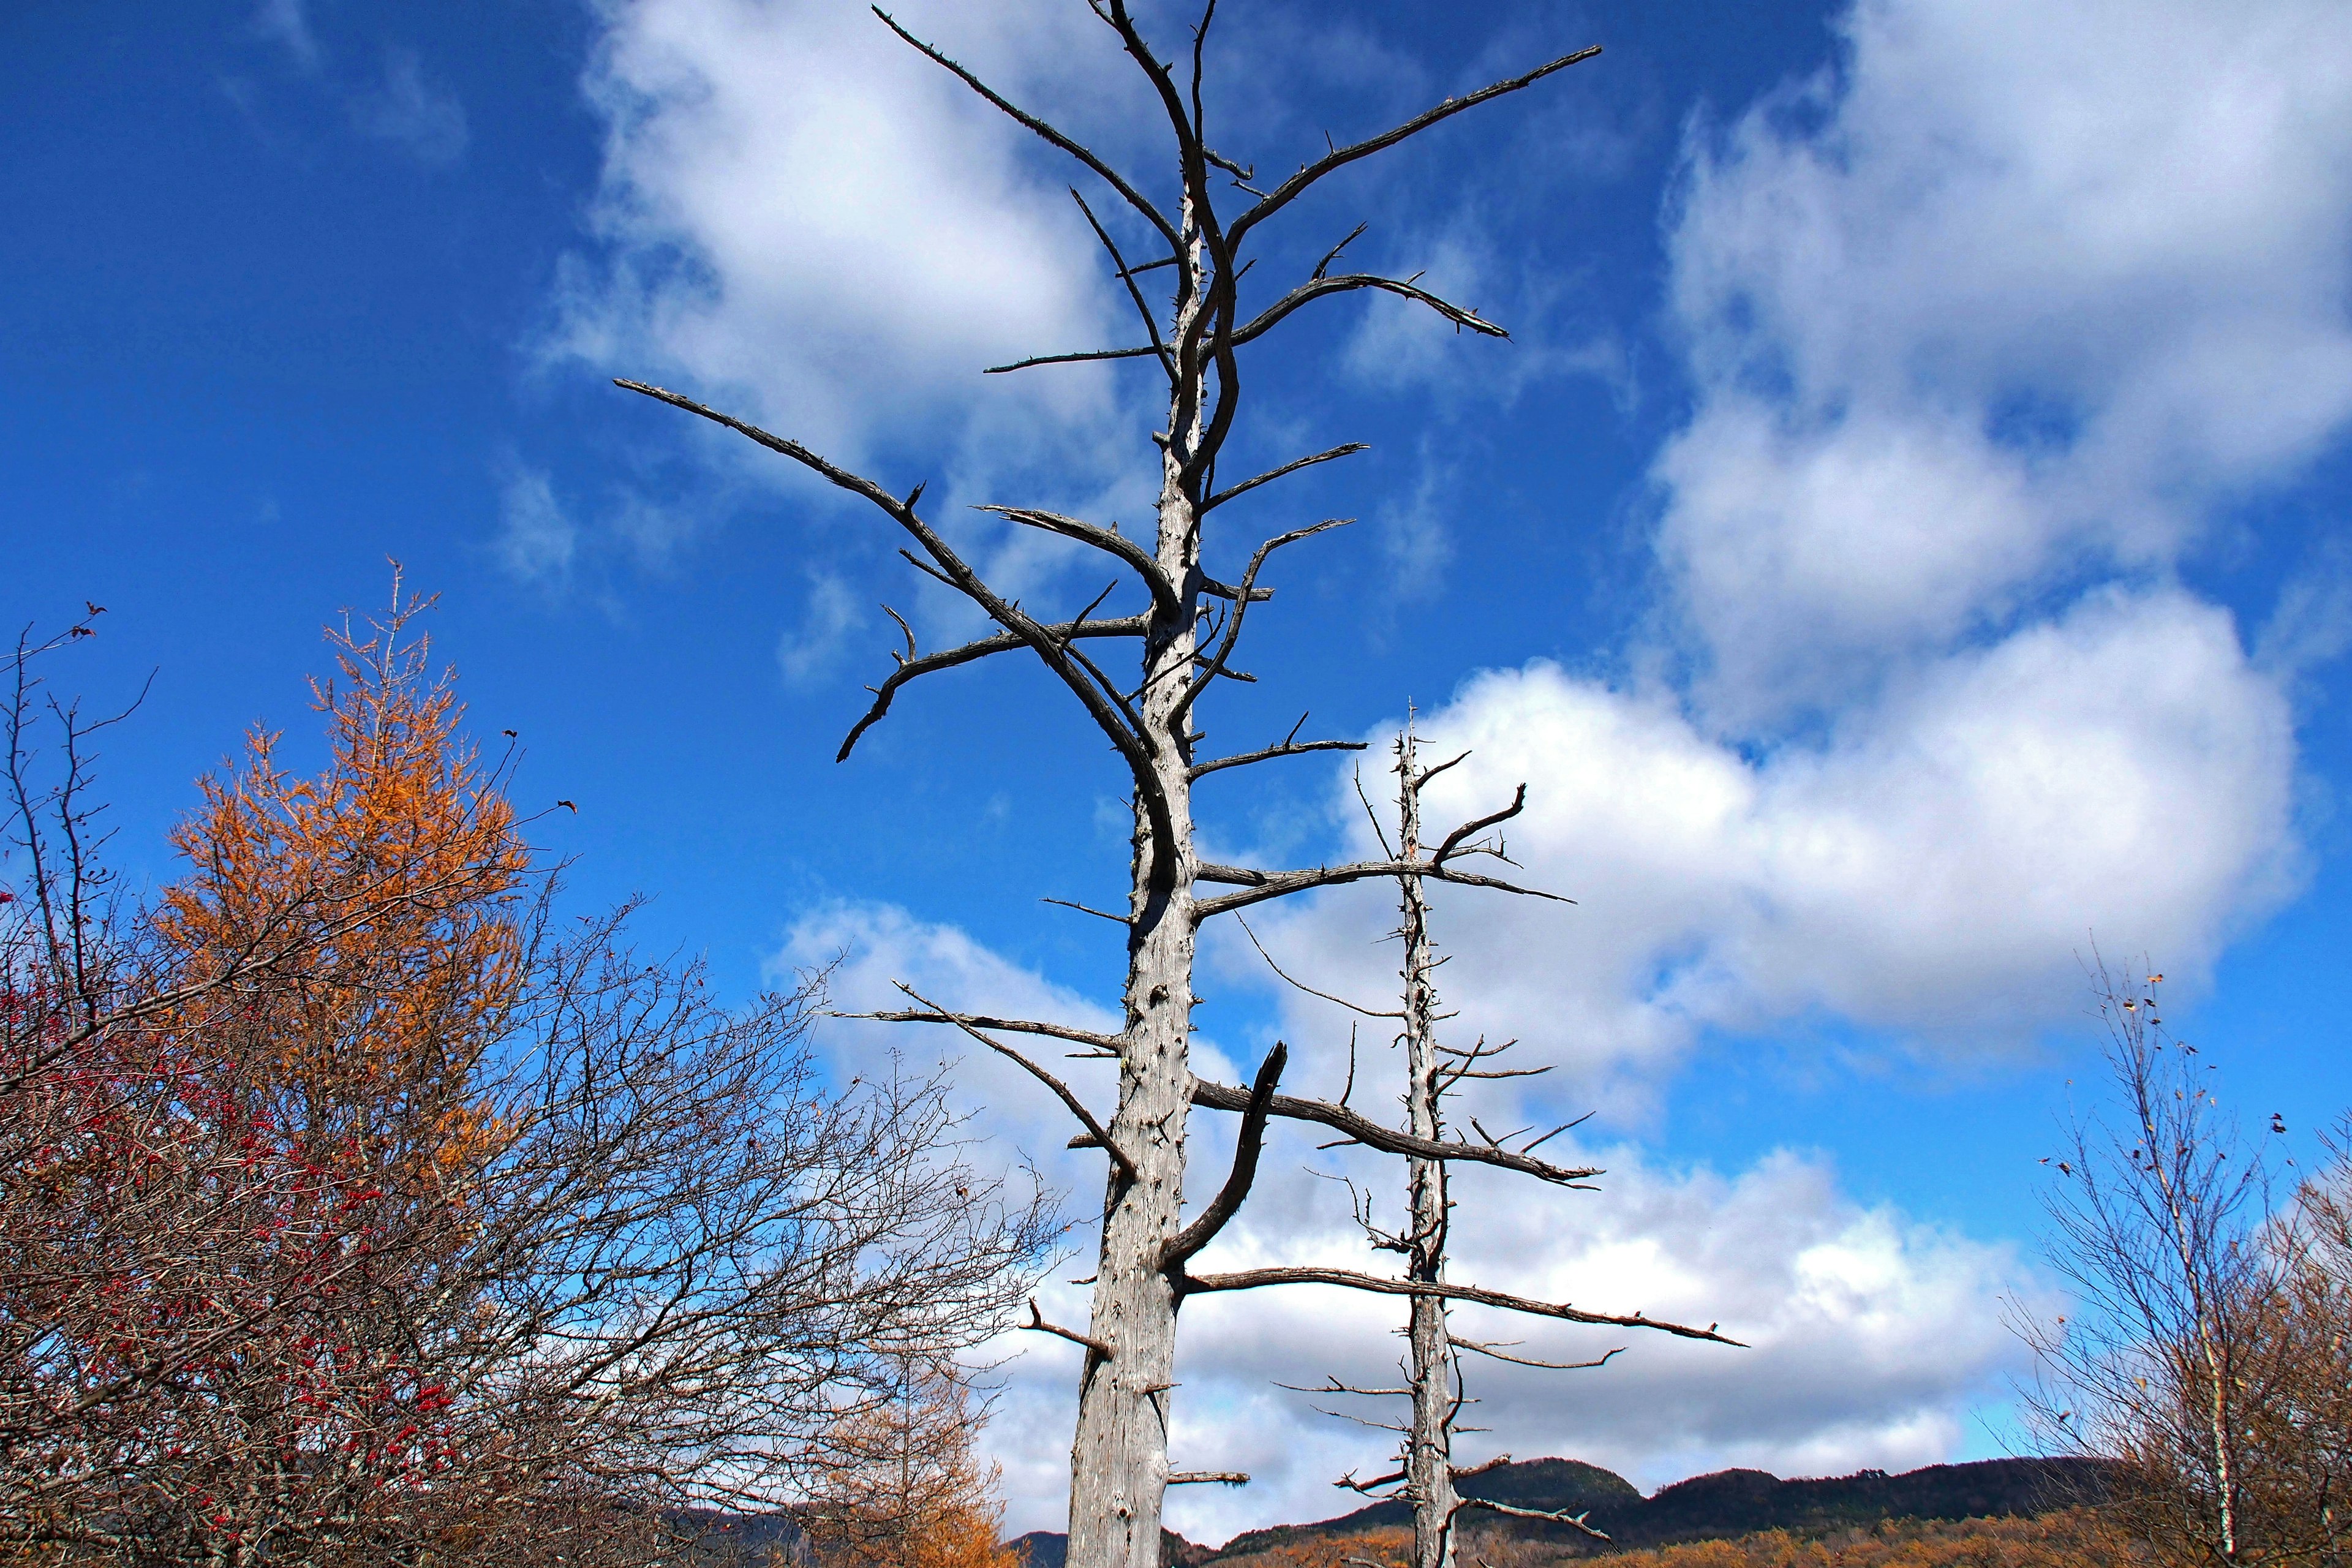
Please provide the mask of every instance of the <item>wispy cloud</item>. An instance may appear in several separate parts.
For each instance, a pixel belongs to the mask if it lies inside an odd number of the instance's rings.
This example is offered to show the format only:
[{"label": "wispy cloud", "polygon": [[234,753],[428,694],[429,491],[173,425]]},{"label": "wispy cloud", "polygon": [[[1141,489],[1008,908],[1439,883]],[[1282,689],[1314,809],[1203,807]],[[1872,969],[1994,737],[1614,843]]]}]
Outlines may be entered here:
[{"label": "wispy cloud", "polygon": [[[448,167],[461,161],[470,140],[464,106],[452,88],[429,77],[415,51],[394,45],[383,48],[379,73],[371,80],[347,79],[349,73],[338,71],[316,28],[306,0],[260,0],[247,23],[252,35],[280,48],[294,69],[339,103],[354,131],[392,145],[430,168]],[[234,78],[222,85],[250,119],[257,116],[253,83]]]},{"label": "wispy cloud", "polygon": [[848,637],[866,624],[866,613],[855,592],[839,576],[813,572],[802,611],[794,625],[781,636],[776,647],[779,667],[787,684],[797,687],[810,684],[838,670],[848,649]]},{"label": "wispy cloud", "polygon": [[255,35],[283,48],[296,66],[306,70],[318,71],[324,63],[324,52],[310,22],[306,0],[260,0],[249,23]]},{"label": "wispy cloud", "polygon": [[502,567],[517,579],[551,588],[569,582],[580,542],[580,529],[555,496],[551,477],[545,470],[518,467],[509,473],[501,486],[499,528],[492,546]]},{"label": "wispy cloud", "polygon": [[425,164],[445,167],[462,159],[470,138],[466,113],[453,89],[428,79],[416,55],[409,49],[387,48],[378,82],[348,97],[348,108],[354,125],[365,134],[398,146]]}]

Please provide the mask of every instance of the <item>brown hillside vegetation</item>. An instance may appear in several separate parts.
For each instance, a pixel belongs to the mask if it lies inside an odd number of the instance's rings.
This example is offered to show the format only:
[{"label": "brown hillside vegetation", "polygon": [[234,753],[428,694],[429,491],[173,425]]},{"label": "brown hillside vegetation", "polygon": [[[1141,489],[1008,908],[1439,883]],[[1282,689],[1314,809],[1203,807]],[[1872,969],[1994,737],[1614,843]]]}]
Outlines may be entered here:
[{"label": "brown hillside vegetation", "polygon": [[[1811,1536],[1778,1529],[1738,1537],[1597,1555],[1498,1531],[1465,1530],[1461,1556],[1493,1568],[1550,1568],[1572,1563],[1582,1568],[2119,1568],[2138,1559],[2102,1537],[2087,1513],[2072,1510],[2032,1518],[1978,1519],[1959,1521],[1893,1521]],[[1390,1526],[1356,1534],[1289,1542],[1242,1557],[1219,1559],[1218,1568],[1364,1568],[1368,1564],[1402,1564],[1410,1550],[1411,1530]]]}]

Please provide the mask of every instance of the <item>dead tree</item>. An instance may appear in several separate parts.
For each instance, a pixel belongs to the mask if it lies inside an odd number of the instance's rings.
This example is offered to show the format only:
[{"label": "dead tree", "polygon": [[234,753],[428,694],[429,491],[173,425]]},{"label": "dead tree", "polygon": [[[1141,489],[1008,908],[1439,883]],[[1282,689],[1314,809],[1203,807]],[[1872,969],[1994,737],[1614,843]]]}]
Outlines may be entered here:
[{"label": "dead tree", "polygon": [[[1439,1040],[1439,1026],[1453,1015],[1442,1011],[1433,976],[1440,964],[1425,881],[1454,858],[1486,855],[1509,864],[1502,841],[1483,837],[1525,809],[1524,784],[1507,806],[1456,828],[1431,853],[1423,841],[1423,793],[1432,781],[1466,759],[1468,752],[1425,768],[1420,764],[1417,736],[1410,722],[1396,741],[1397,841],[1402,996],[1396,1011],[1375,1011],[1305,985],[1266,960],[1284,981],[1364,1017],[1395,1020],[1406,1064],[1406,1130],[1423,1149],[1406,1154],[1405,1221],[1393,1232],[1374,1223],[1370,1203],[1350,1186],[1358,1222],[1375,1248],[1402,1255],[1411,1294],[1403,1387],[1365,1389],[1331,1378],[1318,1393],[1412,1400],[1405,1424],[1367,1423],[1400,1432],[1396,1470],[1367,1480],[1349,1474],[1336,1484],[1360,1493],[1411,1502],[1414,1523],[1412,1568],[1452,1568],[1456,1519],[1475,1508],[1569,1525],[1596,1539],[1606,1540],[1584,1517],[1461,1496],[1455,1481],[1507,1462],[1508,1455],[1466,1469],[1453,1463],[1454,1425],[1467,1399],[1461,1370],[1461,1352],[1549,1370],[1582,1370],[1605,1364],[1619,1349],[1587,1363],[1549,1363],[1513,1354],[1503,1346],[1454,1337],[1450,1328],[1445,1269],[1452,1208],[1445,1167],[1456,1149],[1500,1149],[1507,1143],[1470,1119],[1480,1143],[1447,1137],[1446,1097],[1466,1081],[1536,1078],[1552,1069],[1496,1065],[1517,1042],[1451,1047]],[[1580,1123],[1580,1117],[1518,1145],[1525,1155]],[[1695,1337],[1720,1338],[1713,1323]],[[1388,848],[1377,816],[1372,828]],[[1636,1316],[1638,1326],[1663,1327]]]},{"label": "dead tree", "polygon": [[[1600,53],[1585,47],[1434,106],[1392,128],[1328,151],[1262,187],[1252,169],[1213,146],[1203,112],[1202,69],[1213,0],[1192,32],[1188,61],[1171,63],[1152,48],[1124,0],[1087,0],[1165,114],[1174,179],[1157,195],[877,10],[898,37],[1099,181],[1125,211],[1105,218],[1072,192],[1137,314],[1140,342],[1036,354],[995,371],[1088,362],[1146,362],[1165,381],[1167,426],[1155,435],[1160,480],[1150,536],[1020,504],[984,507],[1014,525],[1076,542],[1107,557],[1119,576],[1072,616],[1043,617],[992,587],[921,510],[922,484],[903,492],[678,393],[625,379],[616,384],[725,426],[867,501],[909,542],[908,563],[973,605],[999,629],[962,646],[924,652],[906,626],[906,648],[839,750],[843,758],[911,681],[984,658],[1026,650],[1069,692],[1118,753],[1131,785],[1134,821],[1128,908],[1124,1024],[1111,1035],[1046,1021],[982,1018],[927,1001],[879,1016],[956,1026],[1026,1068],[1066,1104],[1109,1162],[1090,1321],[1085,1331],[1033,1323],[1086,1347],[1073,1464],[1069,1556],[1073,1568],[1157,1568],[1163,1488],[1190,1478],[1169,1474],[1166,1440],[1176,1312],[1188,1293],[1313,1281],[1392,1293],[1431,1293],[1418,1283],[1312,1268],[1195,1276],[1186,1266],[1232,1218],[1250,1186],[1268,1117],[1305,1120],[1393,1153],[1438,1153],[1434,1145],[1334,1105],[1276,1093],[1286,1053],[1277,1046],[1247,1089],[1199,1080],[1190,1065],[1195,942],[1205,920],[1275,899],[1399,873],[1395,859],[1273,870],[1202,863],[1194,847],[1192,788],[1208,776],[1276,760],[1361,746],[1290,734],[1253,751],[1201,758],[1201,701],[1219,679],[1251,679],[1234,663],[1250,608],[1272,596],[1258,578],[1274,552],[1340,524],[1330,519],[1273,532],[1221,575],[1212,574],[1209,515],[1286,477],[1365,449],[1351,441],[1222,484],[1217,467],[1240,410],[1242,353],[1315,301],[1374,289],[1424,306],[1460,331],[1501,339],[1504,329],[1405,279],[1334,268],[1360,226],[1302,278],[1245,311],[1241,283],[1257,235],[1329,175]],[[1235,1163],[1215,1196],[1188,1222],[1182,1212],[1189,1111],[1194,1104],[1243,1114]],[[996,1037],[1003,1033],[1070,1043],[1118,1061],[1118,1105],[1106,1123],[1043,1066]],[[1584,1176],[1514,1150],[1449,1145],[1444,1152],[1570,1184]],[[1588,1321],[1581,1310],[1447,1287],[1439,1292]],[[1522,891],[1437,857],[1420,868],[1428,879]],[[1136,673],[1122,680],[1092,649],[1110,640],[1135,646]],[[1129,578],[1142,602],[1128,613],[1097,615]],[[1113,227],[1145,237],[1134,261]],[[1145,285],[1165,281],[1168,300],[1156,307]],[[1222,212],[1230,188],[1247,205]]]}]

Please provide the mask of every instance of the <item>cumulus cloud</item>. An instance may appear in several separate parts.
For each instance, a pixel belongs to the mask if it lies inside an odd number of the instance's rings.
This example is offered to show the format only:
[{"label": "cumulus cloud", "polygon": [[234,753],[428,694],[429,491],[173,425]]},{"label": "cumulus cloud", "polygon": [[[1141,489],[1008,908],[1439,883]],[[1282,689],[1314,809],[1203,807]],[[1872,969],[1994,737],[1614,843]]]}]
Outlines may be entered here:
[{"label": "cumulus cloud", "polygon": [[[982,368],[1027,353],[1095,345],[1110,326],[1093,241],[1058,182],[1030,172],[1022,132],[888,33],[865,8],[758,0],[617,0],[600,8],[601,34],[585,87],[608,128],[593,224],[600,251],[571,258],[564,282],[558,350],[630,374],[681,376],[848,460],[879,438],[941,422],[974,441],[1017,441],[1003,404],[1080,422],[1101,408],[1107,382],[1084,368],[982,386]],[[933,27],[1013,89],[1058,66],[1073,72],[1100,38],[1078,35],[1066,7],[1032,2],[985,10],[917,5],[904,18],[919,31]]]},{"label": "cumulus cloud", "polygon": [[[1946,1048],[2002,1049],[2069,1010],[2080,983],[2071,957],[2089,934],[2191,971],[2294,885],[2292,717],[2281,690],[2248,660],[2227,614],[2178,592],[2110,592],[1993,646],[1936,663],[1821,741],[1745,751],[1698,728],[1668,692],[1629,692],[1542,664],[1479,675],[1423,723],[1427,756],[1473,755],[1431,788],[1428,810],[1449,823],[1483,814],[1528,782],[1530,807],[1505,834],[1527,881],[1578,899],[1575,910],[1443,889],[1444,933],[1458,952],[1445,986],[1465,1007],[1462,1031],[1541,1040],[1592,1092],[1641,1098],[1706,1026],[1768,1030],[1826,1016]],[[1392,986],[1393,953],[1366,940],[1386,928],[1383,892],[1366,890],[1269,914],[1258,928],[1279,959],[1313,968],[1321,988],[1378,998]],[[1376,848],[1345,785],[1328,807],[1364,853]],[[1263,973],[1228,947],[1236,973]]]},{"label": "cumulus cloud", "polygon": [[[1853,1204],[1821,1160],[1782,1151],[1739,1174],[1654,1168],[1631,1149],[1567,1151],[1612,1167],[1602,1194],[1558,1193],[1461,1176],[1455,1276],[1535,1296],[1722,1323],[1752,1347],[1739,1352],[1674,1342],[1635,1342],[1606,1369],[1564,1375],[1492,1363],[1475,1370],[1485,1450],[1577,1454],[1652,1485],[1721,1463],[1753,1463],[1791,1473],[1930,1462],[1949,1455],[1958,1436],[1953,1408],[2011,1358],[1995,1300],[2021,1277],[2010,1253]],[[1197,1299],[1184,1309],[1171,1452],[1180,1466],[1246,1468],[1256,1478],[1244,1494],[1191,1489],[1171,1497],[1171,1521],[1195,1538],[1218,1539],[1252,1525],[1338,1512],[1331,1479],[1381,1458],[1380,1436],[1330,1419],[1277,1383],[1391,1382],[1396,1301],[1311,1289]],[[1005,959],[963,931],[877,904],[835,903],[810,912],[787,933],[777,970],[832,965],[835,1004],[846,1011],[905,1005],[893,979],[950,1006],[1115,1029],[1116,1011]],[[821,1042],[845,1072],[874,1073],[897,1051],[918,1068],[946,1061],[973,1127],[1007,1163],[1033,1159],[1080,1221],[1101,1189],[1101,1156],[1066,1150],[1071,1120],[1024,1071],[957,1036],[836,1019]],[[1276,1261],[1370,1263],[1337,1175],[1353,1175],[1390,1208],[1398,1171],[1279,1130],[1250,1206],[1201,1263],[1207,1269]],[[1012,1530],[1061,1527],[1076,1365],[1061,1342],[1016,1332],[994,1347],[1004,1388],[986,1447],[1004,1467]],[[1622,1339],[1465,1311],[1461,1326],[1475,1338],[1525,1339],[1537,1358],[1591,1357]],[[1230,1152],[1231,1120],[1201,1112],[1192,1191],[1207,1192]],[[1111,1080],[1102,1063],[1053,1061],[1098,1107],[1110,1104]],[[1087,1293],[1057,1276],[1040,1295],[1052,1316],[1083,1321]],[[1294,1081],[1318,1081],[1341,1070],[1328,1040],[1305,1044]],[[1236,1064],[1206,1040],[1195,1055],[1200,1071],[1233,1079]],[[1085,1273],[1090,1230],[1077,1224],[1066,1275]]]},{"label": "cumulus cloud", "polygon": [[1712,659],[1706,692],[1732,722],[1755,722],[1866,688],[1890,655],[1932,653],[2002,626],[2045,588],[2091,570],[2164,567],[2208,531],[2217,506],[2291,478],[2352,415],[2352,82],[2334,63],[2352,47],[2352,15],[2322,0],[2270,0],[2222,13],[2191,3],[2045,6],[2017,0],[1861,0],[1842,22],[1846,60],[1765,99],[1717,138],[1699,137],[1671,237],[1671,305],[1698,384],[1696,413],[1656,464],[1667,504],[1657,544],[1694,635]]}]

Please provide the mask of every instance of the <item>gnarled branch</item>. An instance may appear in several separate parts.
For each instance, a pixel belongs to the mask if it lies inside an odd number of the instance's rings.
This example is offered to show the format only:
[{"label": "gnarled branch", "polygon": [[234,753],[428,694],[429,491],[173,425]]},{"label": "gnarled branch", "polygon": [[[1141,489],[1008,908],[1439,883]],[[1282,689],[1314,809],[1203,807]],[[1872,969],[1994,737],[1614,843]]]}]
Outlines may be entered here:
[{"label": "gnarled branch", "polygon": [[1507,330],[1477,315],[1476,311],[1454,305],[1408,279],[1397,279],[1372,274],[1348,274],[1317,278],[1298,286],[1269,306],[1234,333],[1234,341],[1237,347],[1261,336],[1290,314],[1319,297],[1368,289],[1385,291],[1428,307],[1459,329],[1467,329],[1481,335],[1507,340]]},{"label": "gnarled branch", "polygon": [[1722,1334],[1713,1326],[1700,1329],[1636,1314],[1625,1315],[1591,1312],[1565,1303],[1550,1303],[1475,1287],[1436,1282],[1397,1279],[1321,1267],[1275,1267],[1212,1275],[1186,1275],[1177,1282],[1181,1290],[1190,1293],[1254,1289],[1282,1285],[1321,1284],[1390,1295],[1431,1296],[1578,1323],[1645,1329],[1676,1337],[1748,1348]]},{"label": "gnarled branch", "polygon": [[1460,885],[1479,887],[1570,904],[1574,900],[1424,860],[1389,860],[1272,872],[1203,863],[1196,871],[1196,880],[1241,887],[1243,891],[1198,901],[1194,907],[1195,921],[1202,921],[1214,915],[1322,887],[1346,884],[1372,879],[1412,875]]},{"label": "gnarled branch", "polygon": [[1268,1106],[1287,1058],[1286,1045],[1278,1041],[1260,1066],[1244,1108],[1232,1168],[1219,1193],[1193,1221],[1162,1247],[1160,1268],[1172,1276],[1181,1275],[1185,1263],[1212,1241],[1237,1212],[1253,1184],[1262,1147]]},{"label": "gnarled branch", "polygon": [[1597,45],[1557,58],[1520,76],[1499,81],[1458,99],[1453,97],[1389,131],[1328,153],[1326,156],[1305,165],[1234,222],[1227,233],[1228,244],[1238,247],[1248,231],[1276,214],[1325,175],[1405,140],[1454,115],[1526,87],[1560,70],[1597,56],[1602,51]]},{"label": "gnarled branch", "polygon": [[[933,654],[916,657],[900,656],[898,668],[873,690],[876,701],[848,733],[838,751],[835,761],[845,761],[863,733],[887,716],[898,690],[918,678],[998,654],[1031,647],[1027,639],[1014,633],[1005,632]],[[1048,626],[1045,630],[1060,640],[1080,637],[1141,637],[1149,629],[1149,616],[1136,616],[1104,621],[1078,621]]]},{"label": "gnarled branch", "polygon": [[1100,1121],[1065,1082],[1024,1054],[985,1034],[981,1029],[950,1015],[901,982],[894,980],[893,985],[941,1017],[950,1017],[963,1033],[1014,1062],[1052,1089],[1108,1154],[1130,1184],[1140,1180],[1140,1174],[1132,1159],[1112,1140]]},{"label": "gnarled branch", "polygon": [[[1421,1138],[1388,1128],[1340,1105],[1276,1094],[1268,1102],[1269,1115],[1327,1126],[1343,1134],[1347,1140],[1382,1152],[1421,1158],[1478,1163],[1510,1170],[1557,1184],[1575,1186],[1605,1173],[1600,1168],[1563,1167],[1504,1149]],[[1196,1078],[1192,1099],[1193,1104],[1219,1110],[1245,1111],[1251,1095],[1238,1088]]]},{"label": "gnarled branch", "polygon": [[1304,468],[1370,449],[1369,445],[1361,442],[1349,442],[1330,449],[1296,459],[1216,492],[1202,501],[1199,510],[1202,515],[1251,490],[1275,481]]}]

